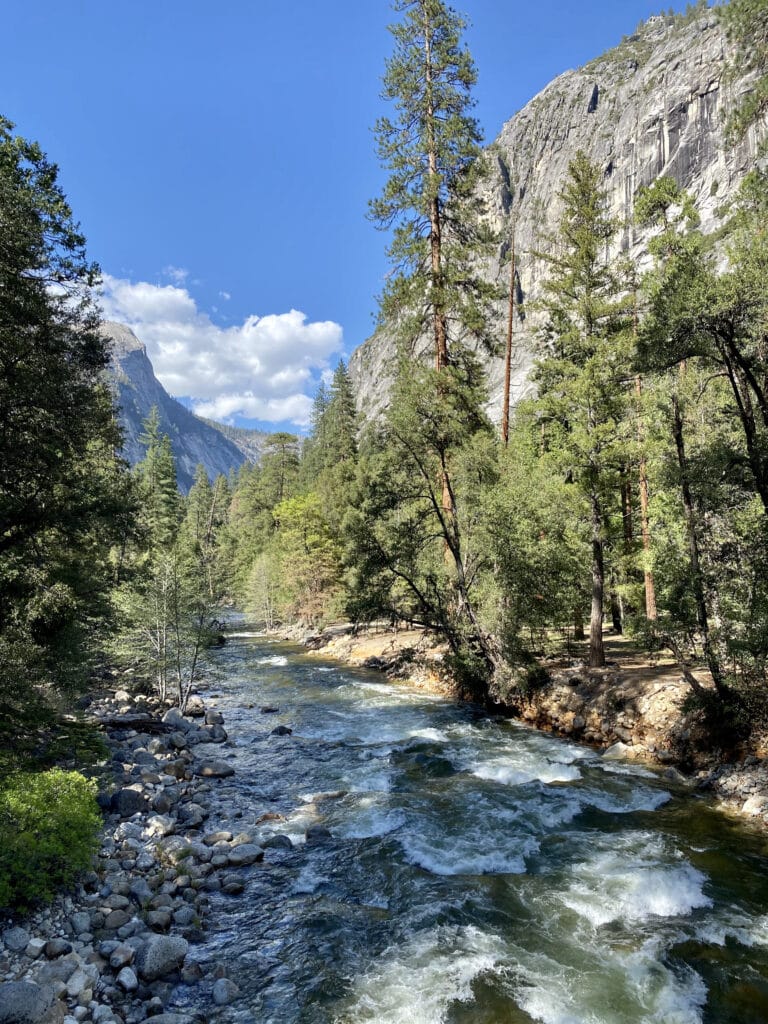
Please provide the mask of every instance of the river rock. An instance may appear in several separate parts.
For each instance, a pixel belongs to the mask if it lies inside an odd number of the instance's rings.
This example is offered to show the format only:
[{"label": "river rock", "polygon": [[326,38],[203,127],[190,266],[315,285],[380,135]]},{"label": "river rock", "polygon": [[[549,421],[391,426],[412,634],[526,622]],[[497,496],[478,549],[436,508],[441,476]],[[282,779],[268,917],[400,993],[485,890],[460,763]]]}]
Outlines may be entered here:
[{"label": "river rock", "polygon": [[146,799],[143,794],[135,790],[126,788],[120,790],[113,795],[111,803],[113,809],[122,817],[126,818],[131,816],[136,813],[143,812],[146,807]]},{"label": "river rock", "polygon": [[288,727],[283,725],[279,725],[271,731],[270,735],[281,736],[287,736],[292,735],[293,730]]},{"label": "river rock", "polygon": [[203,761],[195,768],[194,774],[200,777],[209,778],[224,778],[232,776],[235,774],[234,768],[226,762],[212,759]]},{"label": "river rock", "polygon": [[741,811],[744,815],[755,817],[768,814],[768,795],[758,793],[749,797],[742,806]]},{"label": "river rock", "polygon": [[277,834],[269,837],[262,843],[265,849],[269,848],[290,850],[293,848],[293,844],[289,836],[282,834]]},{"label": "river rock", "polygon": [[139,984],[137,976],[130,966],[126,966],[121,969],[118,974],[116,979],[117,983],[125,992],[130,993],[136,991]]},{"label": "river rock", "polygon": [[37,1024],[48,1018],[55,1002],[55,993],[52,986],[26,982],[13,982],[0,985],[0,1024]]},{"label": "river rock", "polygon": [[631,756],[631,748],[625,743],[621,741],[618,741],[606,749],[603,753],[603,758],[609,760],[619,760]]},{"label": "river rock", "polygon": [[117,909],[110,912],[106,917],[104,927],[109,930],[117,930],[128,924],[131,919],[131,915],[126,911],[122,909]]},{"label": "river rock", "polygon": [[131,946],[121,943],[109,952],[109,963],[111,968],[115,970],[119,970],[132,964],[135,956],[135,951]]},{"label": "river rock", "polygon": [[160,1013],[149,1018],[153,1024],[195,1024],[194,1018],[188,1014],[170,1013]]},{"label": "river rock", "polygon": [[210,726],[217,725],[223,725],[224,719],[223,715],[217,711],[210,710],[205,713],[205,724]]},{"label": "river rock", "polygon": [[203,717],[206,713],[205,705],[202,699],[198,695],[193,695],[188,699],[185,711],[185,714],[189,717]]},{"label": "river rock", "polygon": [[262,848],[254,844],[246,843],[235,847],[228,853],[228,863],[232,866],[242,867],[250,865],[264,859],[264,852]]},{"label": "river rock", "polygon": [[153,837],[158,836],[163,837],[168,836],[174,833],[176,826],[176,822],[171,818],[166,815],[159,814],[149,817],[146,824],[146,830],[149,836]]},{"label": "river rock", "polygon": [[162,720],[165,724],[170,726],[175,731],[186,732],[193,728],[193,724],[185,719],[178,708],[170,708],[163,716]]},{"label": "river rock", "polygon": [[79,935],[90,930],[90,914],[85,911],[78,911],[69,919],[75,935]]},{"label": "river rock", "polygon": [[224,1006],[228,1005],[237,999],[240,995],[240,991],[238,987],[234,982],[227,978],[220,978],[215,981],[212,991],[212,996],[214,1003],[218,1006]]},{"label": "river rock", "polygon": [[47,958],[52,960],[64,956],[66,956],[72,952],[72,944],[61,938],[54,938],[47,942],[45,946],[45,954]]},{"label": "river rock", "polygon": [[325,827],[321,825],[312,825],[305,831],[305,839],[308,844],[324,842],[332,838],[332,833]]},{"label": "river rock", "polygon": [[13,952],[20,952],[26,948],[30,941],[31,937],[28,931],[22,927],[13,927],[3,932],[2,938],[6,948]]},{"label": "river rock", "polygon": [[25,950],[25,954],[31,959],[36,959],[42,955],[45,949],[46,941],[44,938],[34,937],[29,942]]},{"label": "river rock", "polygon": [[163,936],[152,937],[137,951],[136,960],[139,975],[143,981],[154,981],[180,968],[184,962],[189,946],[186,940],[178,936]]}]

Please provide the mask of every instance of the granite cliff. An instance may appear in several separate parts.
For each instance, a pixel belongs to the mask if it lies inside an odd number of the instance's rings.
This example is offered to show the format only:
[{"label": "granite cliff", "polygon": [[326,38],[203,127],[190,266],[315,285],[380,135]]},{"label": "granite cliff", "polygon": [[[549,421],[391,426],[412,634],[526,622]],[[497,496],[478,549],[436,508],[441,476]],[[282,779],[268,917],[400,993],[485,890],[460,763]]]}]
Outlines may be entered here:
[{"label": "granite cliff", "polygon": [[[518,298],[529,305],[516,319],[512,402],[528,392],[535,334],[540,322],[530,306],[539,295],[545,265],[532,254],[549,248],[548,238],[555,230],[562,210],[558,197],[570,161],[580,149],[603,168],[612,213],[626,224],[616,242],[616,252],[624,250],[644,262],[647,235],[631,225],[636,190],[663,175],[670,175],[694,197],[705,232],[718,228],[724,207],[755,160],[758,139],[753,131],[736,149],[725,146],[723,120],[750,85],[748,78],[726,75],[730,51],[715,15],[706,9],[687,15],[661,15],[650,19],[614,49],[583,67],[560,75],[504,125],[494,147],[493,171],[483,188],[491,218],[506,240],[515,222],[520,287]],[[391,340],[384,326],[355,351],[349,362],[359,408],[366,418],[377,416],[386,405],[391,376]],[[490,393],[489,412],[495,420],[499,419],[504,368],[501,358],[487,360]],[[501,263],[507,241],[485,272],[505,282],[508,271]],[[499,340],[504,339],[506,309],[499,307],[497,329]]]},{"label": "granite cliff", "polygon": [[180,488],[186,493],[191,486],[197,464],[202,463],[211,479],[220,474],[227,475],[247,461],[255,461],[254,452],[262,435],[257,431],[235,431],[242,443],[226,434],[228,428],[201,419],[169,395],[155,376],[145,346],[128,326],[106,321],[100,328],[109,341],[112,354],[110,376],[124,437],[123,454],[132,466],[144,458],[145,450],[139,439],[143,429],[142,424],[153,406],[158,407],[161,430],[169,435],[176,460],[177,474]]}]

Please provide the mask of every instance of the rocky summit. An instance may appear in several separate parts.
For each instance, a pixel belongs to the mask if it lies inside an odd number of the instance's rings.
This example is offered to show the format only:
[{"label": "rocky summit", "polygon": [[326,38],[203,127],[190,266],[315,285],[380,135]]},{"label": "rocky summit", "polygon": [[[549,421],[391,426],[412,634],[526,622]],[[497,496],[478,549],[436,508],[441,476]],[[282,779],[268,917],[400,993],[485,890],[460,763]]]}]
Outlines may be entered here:
[{"label": "rocky summit", "polygon": [[144,458],[145,449],[140,440],[144,421],[153,407],[157,407],[160,419],[160,431],[169,435],[175,459],[178,482],[181,489],[186,493],[193,483],[196,465],[203,464],[211,480],[220,474],[227,475],[248,461],[256,461],[264,434],[259,431],[235,430],[198,417],[169,394],[155,376],[145,345],[127,325],[105,321],[100,330],[109,339],[112,355],[110,379],[119,412],[119,420],[124,436],[123,455],[133,466]]},{"label": "rocky summit", "polygon": [[[503,240],[497,257],[484,271],[491,279],[507,284],[510,266],[504,261],[514,230],[518,278],[511,395],[513,404],[528,392],[536,332],[541,322],[534,305],[540,297],[546,264],[535,254],[551,250],[562,208],[559,196],[569,164],[580,150],[603,168],[612,214],[624,224],[616,247],[644,263],[648,233],[632,225],[635,196],[639,188],[667,174],[693,196],[705,232],[718,228],[726,206],[747,171],[754,165],[759,139],[753,127],[739,146],[729,149],[724,138],[724,120],[750,88],[751,78],[727,73],[730,50],[714,12],[698,10],[687,15],[659,15],[648,20],[612,50],[579,69],[563,72],[504,125],[492,149],[492,171],[483,188],[488,211]],[[376,418],[386,406],[392,375],[393,340],[385,325],[353,353],[349,368],[355,385],[358,408],[366,419]],[[489,414],[498,421],[502,402],[503,359],[485,357],[490,393]],[[496,333],[502,349],[506,328],[507,305],[499,305]],[[422,349],[428,351],[432,339],[423,338]]]}]

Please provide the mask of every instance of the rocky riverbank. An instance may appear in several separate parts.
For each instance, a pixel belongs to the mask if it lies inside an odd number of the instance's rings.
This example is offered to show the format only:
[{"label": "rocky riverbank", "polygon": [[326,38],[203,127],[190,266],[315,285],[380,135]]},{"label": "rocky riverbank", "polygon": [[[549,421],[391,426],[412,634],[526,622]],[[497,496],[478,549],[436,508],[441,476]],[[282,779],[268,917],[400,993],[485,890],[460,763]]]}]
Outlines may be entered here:
[{"label": "rocky riverbank", "polygon": [[0,1024],[135,1024],[151,1017],[155,1024],[192,1024],[206,1005],[212,1011],[236,1003],[239,993],[224,964],[209,962],[197,951],[205,935],[212,892],[235,897],[243,892],[249,867],[263,859],[264,851],[248,834],[206,829],[206,821],[215,816],[222,786],[234,770],[219,748],[228,741],[222,715],[193,696],[186,716],[154,699],[118,691],[102,695],[88,709],[107,741],[111,759],[100,766],[100,803],[106,815],[96,863],[75,890],[24,920],[0,922]]},{"label": "rocky riverbank", "polygon": [[[755,738],[751,744],[722,749],[709,744],[701,712],[686,706],[691,690],[672,659],[663,655],[645,656],[623,640],[607,639],[609,663],[605,669],[589,669],[580,657],[551,658],[545,676],[533,683],[506,687],[494,695],[496,709],[533,727],[603,751],[607,757],[631,759],[661,768],[676,782],[708,794],[722,810],[768,830],[768,761],[762,740]],[[422,630],[377,629],[354,632],[349,625],[337,625],[317,635],[296,629],[284,637],[302,643],[316,654],[384,672],[387,676],[444,695],[456,695],[456,688],[444,664],[445,646]],[[703,673],[698,681],[706,687],[707,680]]]}]

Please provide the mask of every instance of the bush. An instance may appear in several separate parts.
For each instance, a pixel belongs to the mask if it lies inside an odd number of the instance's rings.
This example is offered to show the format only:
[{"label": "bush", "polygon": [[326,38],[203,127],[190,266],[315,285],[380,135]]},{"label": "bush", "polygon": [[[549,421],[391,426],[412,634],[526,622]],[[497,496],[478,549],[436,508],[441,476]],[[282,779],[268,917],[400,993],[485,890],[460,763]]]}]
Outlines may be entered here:
[{"label": "bush", "polygon": [[11,909],[26,909],[35,903],[50,900],[60,888],[70,884],[79,872],[87,868],[96,849],[101,818],[95,798],[96,784],[78,773],[53,769],[40,773],[20,773],[7,780],[0,791],[0,907]]}]

